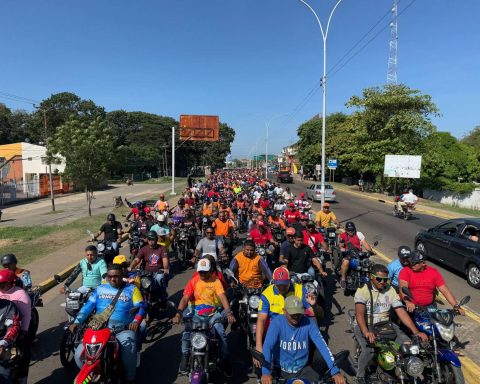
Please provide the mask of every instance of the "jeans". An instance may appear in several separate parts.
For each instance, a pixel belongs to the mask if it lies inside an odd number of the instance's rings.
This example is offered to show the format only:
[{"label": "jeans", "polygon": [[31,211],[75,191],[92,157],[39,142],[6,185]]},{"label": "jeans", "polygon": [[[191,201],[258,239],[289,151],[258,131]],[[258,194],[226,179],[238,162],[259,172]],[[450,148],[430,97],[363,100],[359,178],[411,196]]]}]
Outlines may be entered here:
[{"label": "jeans", "polygon": [[13,381],[10,380],[10,368],[7,368],[1,365],[0,366],[0,384],[9,384]]},{"label": "jeans", "polygon": [[[365,378],[366,370],[370,362],[375,356],[375,352],[374,348],[367,346],[367,341],[361,331],[357,324],[354,327],[354,333],[355,337],[359,344],[361,348],[360,357],[359,355],[358,360],[357,377]],[[409,341],[409,339],[400,329],[396,324],[392,323],[394,329],[397,336],[396,342],[402,344]]]},{"label": "jeans", "polygon": [[[224,326],[222,322],[217,322],[213,325],[215,330],[220,339],[220,354],[223,360],[228,357],[228,350],[227,339]],[[188,355],[190,351],[190,347],[191,329],[190,322],[186,322],[184,331],[182,335],[182,339],[181,350],[183,355]],[[184,310],[183,315],[184,319],[190,319],[196,316],[201,317],[195,314],[188,308]],[[209,318],[209,323],[211,327],[214,321],[222,317],[222,313],[217,312]]]},{"label": "jeans", "polygon": [[[120,357],[122,364],[124,370],[125,380],[130,381],[135,380],[136,370],[136,356],[137,351],[136,340],[136,335],[133,331],[129,330],[124,330],[116,334],[116,338],[119,344],[120,348]],[[75,351],[75,360],[77,365],[80,369],[83,365],[82,361],[81,356],[83,352],[83,344],[80,344]]]},{"label": "jeans", "polygon": [[154,278],[161,290],[160,299],[162,303],[166,302],[168,298],[167,289],[168,285],[169,275],[162,272],[158,272],[154,274]]}]

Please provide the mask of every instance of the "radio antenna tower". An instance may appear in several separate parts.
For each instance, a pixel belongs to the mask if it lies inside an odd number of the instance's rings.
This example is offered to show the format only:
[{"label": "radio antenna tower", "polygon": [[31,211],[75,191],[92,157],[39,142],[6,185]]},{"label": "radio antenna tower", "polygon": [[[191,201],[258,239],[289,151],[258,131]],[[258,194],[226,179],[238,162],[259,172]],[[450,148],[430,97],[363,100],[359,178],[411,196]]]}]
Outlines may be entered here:
[{"label": "radio antenna tower", "polygon": [[398,32],[397,26],[398,10],[398,0],[393,0],[392,13],[392,21],[390,24],[391,29],[390,48],[389,58],[388,63],[387,80],[387,84],[397,84],[397,54]]}]

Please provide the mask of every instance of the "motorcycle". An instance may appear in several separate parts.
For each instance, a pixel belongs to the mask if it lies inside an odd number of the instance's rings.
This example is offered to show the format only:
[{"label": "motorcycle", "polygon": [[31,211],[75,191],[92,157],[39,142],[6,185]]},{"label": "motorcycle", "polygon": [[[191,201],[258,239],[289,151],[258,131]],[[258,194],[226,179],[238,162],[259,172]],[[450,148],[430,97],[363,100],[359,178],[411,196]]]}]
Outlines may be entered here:
[{"label": "motorcycle", "polygon": [[[344,293],[347,296],[351,295],[353,296],[357,288],[361,287],[368,282],[370,270],[373,263],[370,259],[374,252],[362,252],[355,249],[347,250],[346,253],[350,255],[349,268],[346,278],[346,287]],[[376,247],[377,243],[374,244]]]},{"label": "motorcycle", "polygon": [[189,261],[193,257],[189,252],[190,250],[188,246],[189,241],[187,229],[183,227],[181,227],[176,230],[175,246],[177,258],[179,265],[182,270],[186,269]]},{"label": "motorcycle", "polygon": [[[327,370],[320,375],[320,379],[314,383],[308,380],[304,379],[300,377],[296,378],[286,379],[281,378],[281,373],[280,368],[275,366],[273,367],[268,365],[265,358],[263,354],[255,349],[250,350],[253,358],[260,362],[262,366],[268,366],[271,371],[274,383],[279,384],[326,384],[332,383],[331,375],[330,374],[331,368]],[[350,369],[349,362],[348,364],[349,351],[343,350],[333,356],[334,360],[334,367],[346,370]]]},{"label": "motorcycle", "polygon": [[[432,375],[435,382],[441,383],[464,384],[464,379],[461,366],[461,362],[454,351],[455,343],[453,339],[455,335],[455,324],[454,319],[458,312],[454,309],[439,309],[435,307],[417,307],[414,312],[413,319],[418,329],[431,337],[431,342],[425,350],[432,363]],[[408,288],[403,287],[402,291],[410,301],[413,296]],[[470,301],[471,296],[466,296],[460,300],[459,305],[462,306],[466,304]]]},{"label": "motorcycle", "polygon": [[31,319],[28,332],[32,340],[34,340],[36,336],[38,330],[39,322],[39,315],[38,311],[36,307],[43,307],[42,293],[40,287],[34,286],[36,287],[31,287],[26,290],[30,298],[31,302]]},{"label": "motorcycle", "polygon": [[[428,366],[428,362],[424,357],[424,349],[422,344],[417,337],[413,337],[410,344],[400,344],[395,341],[397,335],[393,332],[390,334],[383,335],[375,334],[376,338],[373,344],[369,343],[368,346],[375,349],[375,356],[367,367],[366,376],[367,383],[416,384],[425,383],[425,370]],[[351,309],[348,312],[351,329],[350,332],[353,333],[353,329],[355,325],[355,310]],[[355,337],[355,359],[358,360],[361,352],[361,347]]]},{"label": "motorcycle", "polygon": [[230,304],[232,308],[238,307],[238,324],[240,327],[247,335],[248,348],[254,348],[256,345],[256,326],[258,314],[258,309],[260,302],[260,297],[262,292],[262,288],[248,288],[239,283],[231,270],[227,269],[224,272],[230,281],[234,282],[233,294],[233,298]]},{"label": "motorcycle", "polygon": [[133,232],[132,232],[130,237],[128,241],[130,253],[132,259],[135,258],[141,248],[146,245],[145,239],[143,238],[139,232],[135,231]]},{"label": "motorcycle", "polygon": [[[82,340],[84,329],[84,327],[80,327],[73,333],[69,330],[69,326],[73,323],[79,311],[88,299],[90,292],[83,292],[73,291],[67,287],[65,287],[65,302],[60,305],[64,307],[67,315],[67,321],[64,325],[64,331],[61,340],[59,354],[62,365],[66,368],[70,368],[75,364],[74,357],[75,350]],[[53,275],[57,283],[61,283],[62,279],[57,275]]]},{"label": "motorcycle", "polygon": [[291,279],[292,283],[302,284],[307,292],[313,294],[317,299],[317,303],[323,307],[325,300],[325,285],[322,277],[318,274],[316,274],[316,278],[313,278],[310,274],[306,273],[297,273],[291,272]]},{"label": "motorcycle", "polygon": [[221,364],[220,353],[220,339],[214,327],[214,323],[226,321],[222,318],[218,318],[211,326],[209,323],[209,318],[204,318],[194,317],[192,318],[184,318],[184,322],[190,324],[191,331],[190,336],[190,342],[189,365],[190,369],[189,380],[189,384],[202,384],[209,383],[212,374],[219,372]]},{"label": "motorcycle", "polygon": [[160,319],[165,309],[162,305],[161,296],[166,293],[162,291],[165,289],[159,285],[154,277],[154,274],[151,272],[142,271],[138,271],[140,276],[140,283],[141,291],[142,295],[147,303],[146,313],[145,320],[148,325],[155,319]]},{"label": "motorcycle", "polygon": [[332,264],[332,268],[337,275],[339,274],[342,260],[341,253],[340,249],[338,245],[338,237],[337,228],[333,226],[325,228],[320,228],[318,232],[321,232],[325,239],[327,243],[329,248],[332,252],[331,257]]},{"label": "motorcycle", "polygon": [[278,227],[273,227],[271,231],[272,231],[272,235],[276,242],[280,244],[286,239],[285,232],[281,227],[277,226]]},{"label": "motorcycle", "polygon": [[236,213],[235,212],[236,218],[235,224],[239,231],[241,233],[246,231],[248,213],[248,209],[246,208],[242,208],[244,209],[238,209]]},{"label": "motorcycle", "polygon": [[264,258],[268,265],[271,266],[272,262],[273,262],[275,253],[275,246],[272,244],[260,244],[256,245],[256,254],[257,254]]},{"label": "motorcycle", "polygon": [[413,212],[415,209],[415,204],[411,203],[406,203],[399,209],[396,203],[400,201],[400,198],[397,196],[395,199],[395,203],[393,207],[393,216],[401,218],[405,220],[409,220],[413,216]]}]

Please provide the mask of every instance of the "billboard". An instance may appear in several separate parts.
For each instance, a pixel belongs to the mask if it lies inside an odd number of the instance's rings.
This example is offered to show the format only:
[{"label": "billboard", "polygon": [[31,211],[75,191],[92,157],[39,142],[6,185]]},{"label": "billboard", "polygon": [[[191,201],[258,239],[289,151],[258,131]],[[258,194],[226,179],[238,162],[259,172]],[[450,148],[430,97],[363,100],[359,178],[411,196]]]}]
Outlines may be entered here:
[{"label": "billboard", "polygon": [[180,140],[185,141],[185,140],[202,141],[219,141],[219,116],[199,115],[180,115]]},{"label": "billboard", "polygon": [[423,156],[397,155],[385,155],[384,174],[387,177],[412,178],[420,178],[421,162]]}]

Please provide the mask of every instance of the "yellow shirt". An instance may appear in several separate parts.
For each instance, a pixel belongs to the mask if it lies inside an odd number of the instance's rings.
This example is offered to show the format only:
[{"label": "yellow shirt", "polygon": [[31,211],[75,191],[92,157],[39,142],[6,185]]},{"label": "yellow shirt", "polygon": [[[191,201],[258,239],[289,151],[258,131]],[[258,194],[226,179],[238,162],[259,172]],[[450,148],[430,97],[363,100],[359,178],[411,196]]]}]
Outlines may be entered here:
[{"label": "yellow shirt", "polygon": [[334,213],[331,211],[327,214],[322,211],[319,211],[316,215],[316,222],[319,222],[320,220],[321,226],[321,227],[326,228],[330,226],[330,224],[333,220],[337,220],[337,219]]}]

